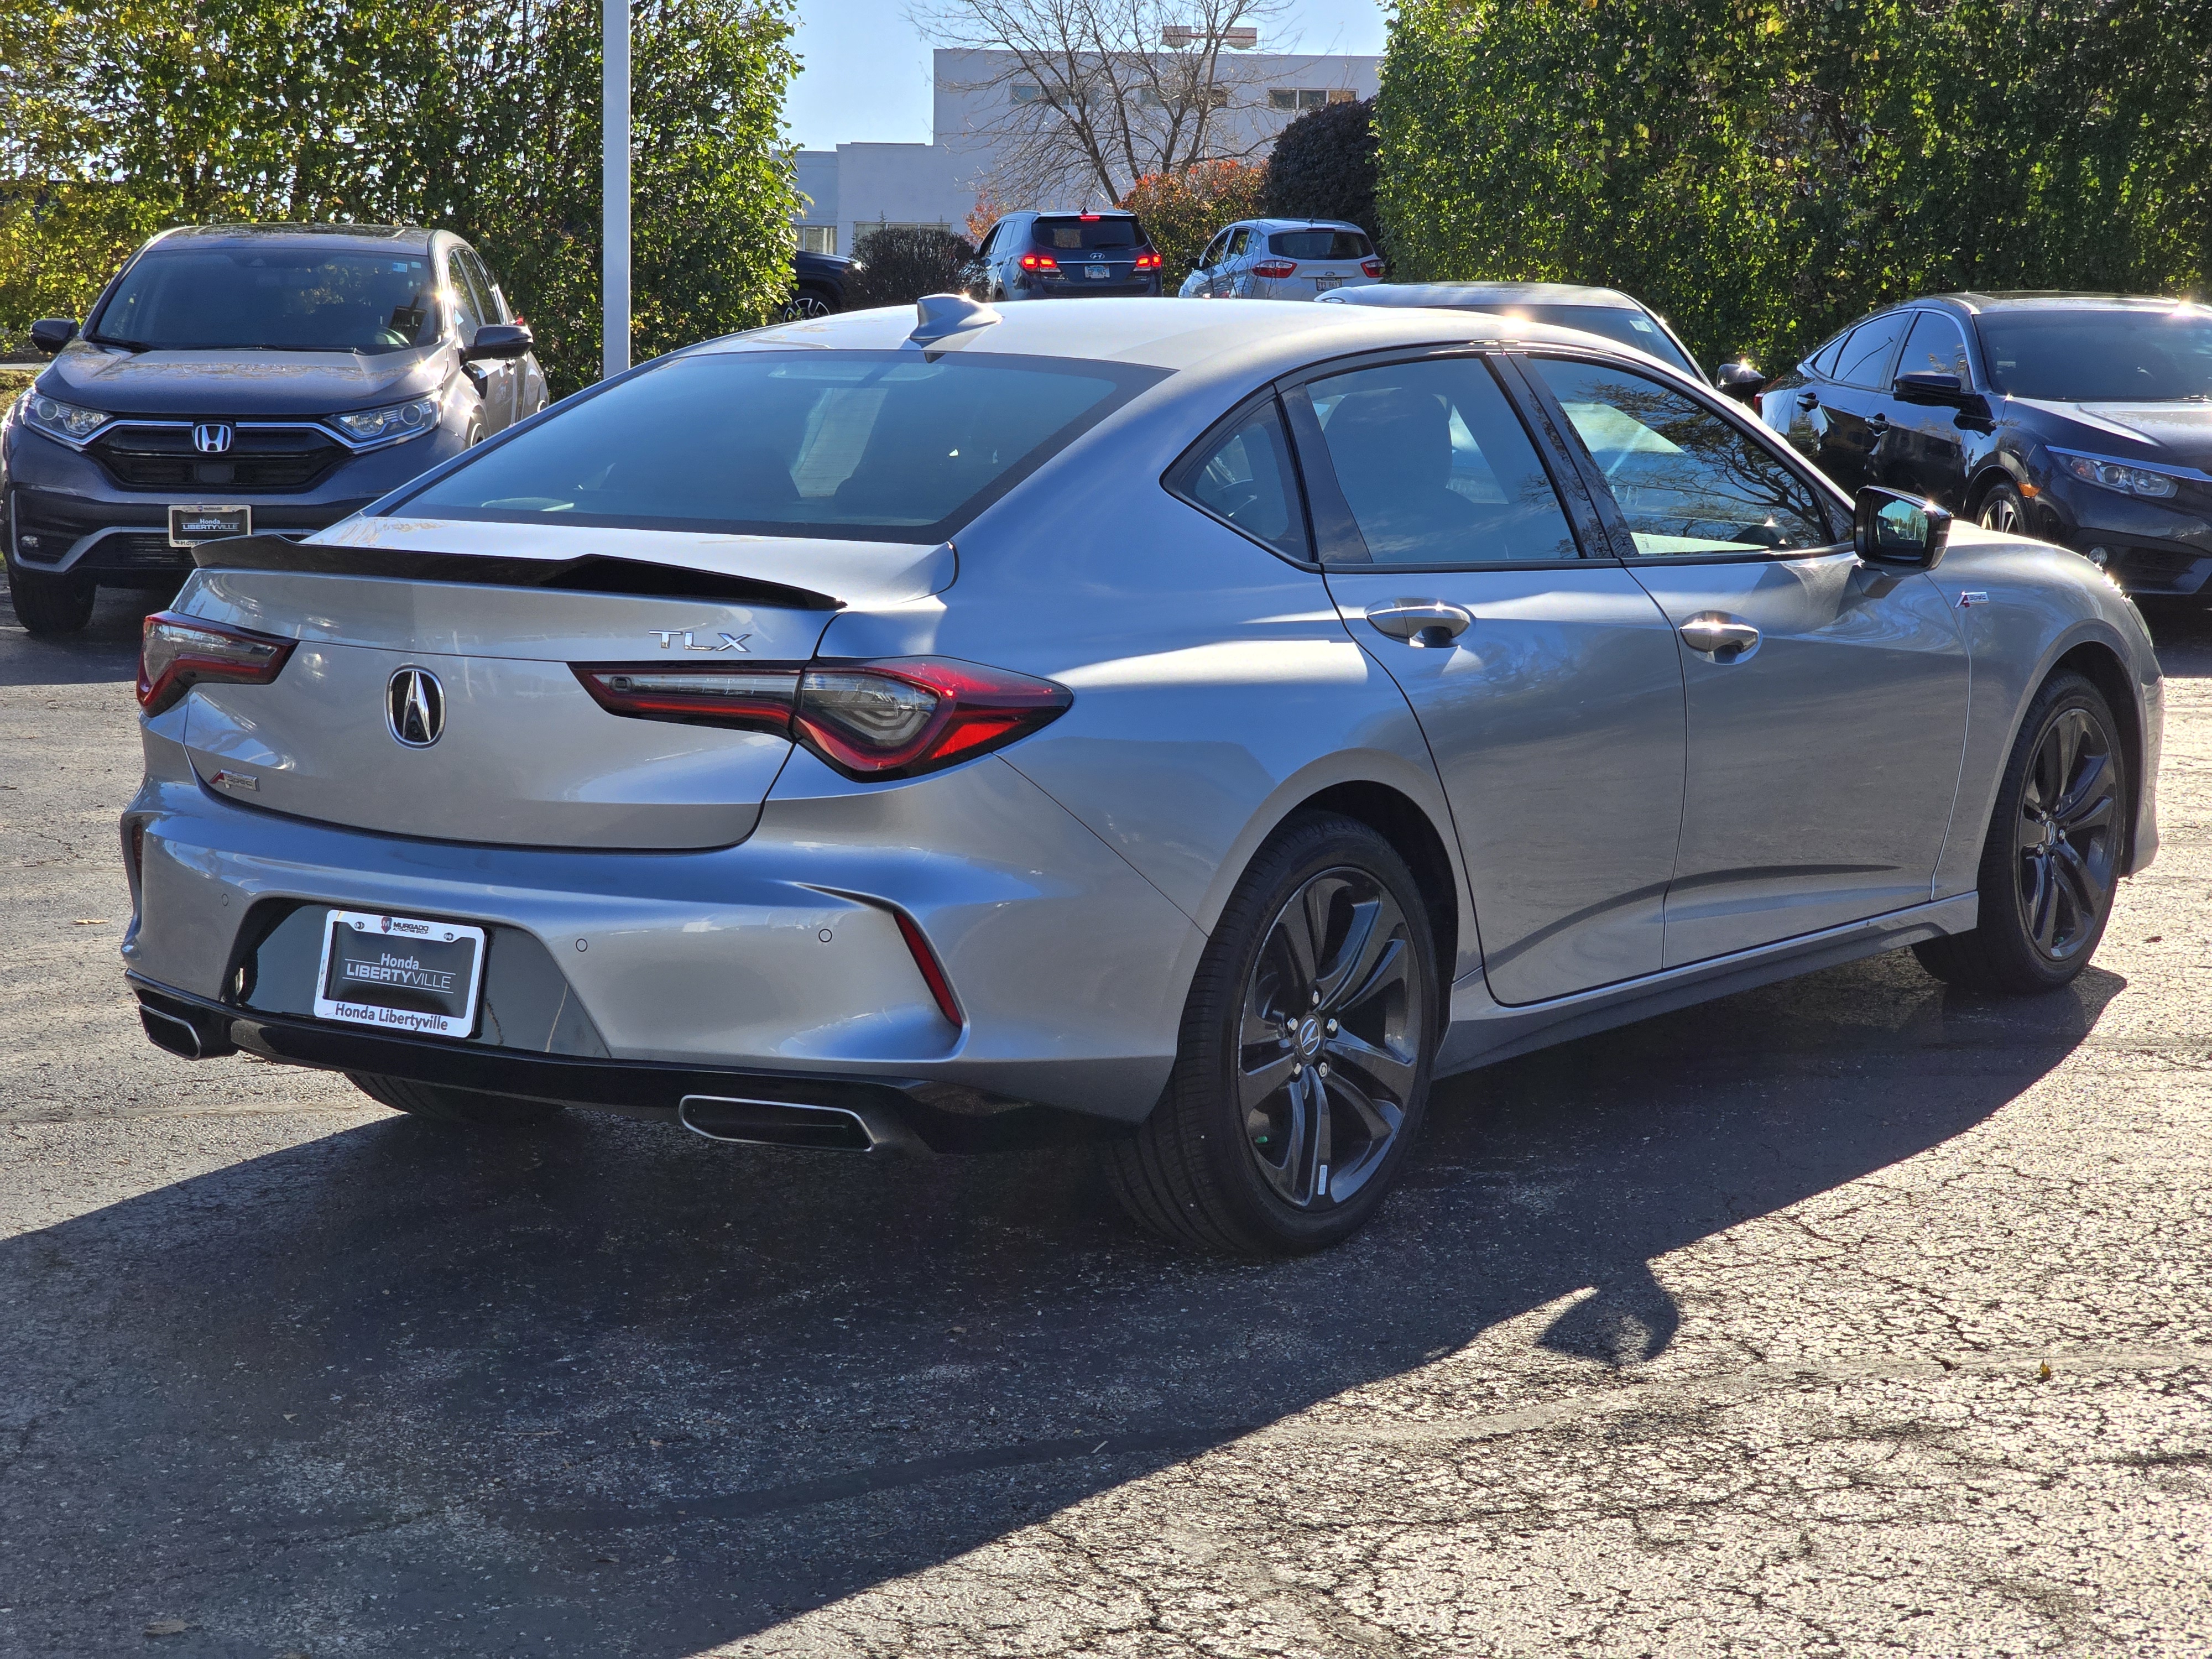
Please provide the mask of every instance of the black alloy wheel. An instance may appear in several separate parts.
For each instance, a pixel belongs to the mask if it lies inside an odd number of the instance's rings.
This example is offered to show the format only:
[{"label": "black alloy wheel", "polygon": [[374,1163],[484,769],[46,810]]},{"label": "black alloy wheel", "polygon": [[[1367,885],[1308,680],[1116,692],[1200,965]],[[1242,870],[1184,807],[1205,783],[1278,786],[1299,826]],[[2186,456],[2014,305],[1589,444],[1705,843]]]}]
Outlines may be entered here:
[{"label": "black alloy wheel", "polygon": [[2021,993],[2045,991],[2068,983],[2087,965],[2109,921],[2125,850],[2129,804],[2124,753],[2109,705],[2090,681],[2070,672],[2055,675],[2039,695],[2014,744],[1984,845],[1979,879],[1979,919],[1973,932],[1915,946],[1923,964],[1942,979],[1982,989]]},{"label": "black alloy wheel", "polygon": [[813,320],[833,315],[836,308],[824,295],[816,289],[802,288],[783,306],[778,320],[787,322]]},{"label": "black alloy wheel", "polygon": [[2009,483],[2000,483],[1991,487],[1982,501],[1978,522],[1984,527],[2014,535],[2031,536],[2033,532],[2029,525],[2025,500],[2016,487]]},{"label": "black alloy wheel", "polygon": [[1134,1135],[1108,1148],[1108,1172],[1119,1198],[1139,1222],[1173,1241],[1247,1256],[1286,1255],[1322,1248],[1351,1234],[1376,1210],[1403,1164],[1425,1108],[1440,1005],[1431,932],[1423,899],[1402,859],[1376,830],[1352,820],[1319,816],[1294,821],[1257,855],[1212,933],[1189,996],[1176,1069],[1161,1103]]}]

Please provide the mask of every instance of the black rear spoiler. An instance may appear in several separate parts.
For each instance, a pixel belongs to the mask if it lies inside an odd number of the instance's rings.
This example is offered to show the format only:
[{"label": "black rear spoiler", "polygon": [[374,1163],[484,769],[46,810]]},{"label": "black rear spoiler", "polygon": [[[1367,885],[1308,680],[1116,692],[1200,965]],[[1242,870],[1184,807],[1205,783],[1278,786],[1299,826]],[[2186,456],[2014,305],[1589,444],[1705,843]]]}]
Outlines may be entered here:
[{"label": "black rear spoiler", "polygon": [[693,568],[593,554],[562,560],[297,542],[276,534],[219,538],[194,544],[193,564],[202,569],[258,569],[481,586],[527,587],[641,597],[715,599],[801,610],[836,611],[843,601],[808,589]]}]

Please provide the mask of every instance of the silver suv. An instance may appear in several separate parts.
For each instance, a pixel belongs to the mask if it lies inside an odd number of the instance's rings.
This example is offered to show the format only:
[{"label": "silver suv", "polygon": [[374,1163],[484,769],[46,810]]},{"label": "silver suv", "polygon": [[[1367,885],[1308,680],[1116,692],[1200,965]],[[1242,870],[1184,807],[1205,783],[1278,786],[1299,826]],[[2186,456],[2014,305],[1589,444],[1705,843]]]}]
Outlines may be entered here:
[{"label": "silver suv", "polygon": [[1310,300],[1333,291],[1379,282],[1383,268],[1364,230],[1348,222],[1316,220],[1255,219],[1226,227],[1212,240],[1179,291],[1182,297]]}]

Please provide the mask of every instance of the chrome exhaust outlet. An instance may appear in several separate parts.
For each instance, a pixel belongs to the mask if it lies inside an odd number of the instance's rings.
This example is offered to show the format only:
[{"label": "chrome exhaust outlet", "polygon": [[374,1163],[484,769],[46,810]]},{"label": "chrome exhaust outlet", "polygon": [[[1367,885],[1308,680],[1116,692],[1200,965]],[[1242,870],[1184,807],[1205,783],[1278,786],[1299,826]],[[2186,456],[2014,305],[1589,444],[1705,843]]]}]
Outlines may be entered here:
[{"label": "chrome exhaust outlet", "polygon": [[138,1010],[143,1030],[155,1045],[185,1059],[197,1060],[210,1056],[212,1045],[204,1040],[198,1026],[189,1020],[141,1003]]},{"label": "chrome exhaust outlet", "polygon": [[889,1140],[878,1137],[860,1114],[845,1108],[733,1097],[685,1096],[678,1107],[678,1120],[688,1129],[714,1141],[866,1152]]}]

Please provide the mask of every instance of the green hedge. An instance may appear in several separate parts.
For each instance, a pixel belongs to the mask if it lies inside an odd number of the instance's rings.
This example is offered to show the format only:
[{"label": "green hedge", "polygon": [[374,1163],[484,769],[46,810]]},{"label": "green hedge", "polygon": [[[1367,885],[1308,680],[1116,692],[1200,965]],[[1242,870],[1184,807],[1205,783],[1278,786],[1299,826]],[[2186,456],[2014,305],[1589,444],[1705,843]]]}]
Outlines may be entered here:
[{"label": "green hedge", "polygon": [[1404,0],[1392,27],[1377,112],[1381,217],[1400,279],[1516,278],[1598,283],[1632,291],[1671,317],[1705,363],[1742,351],[1777,370],[1838,325],[1877,305],[1927,291],[2057,287],[2147,292],[2193,291],[2208,267],[2208,165],[2212,165],[2212,7],[2185,0]]}]

